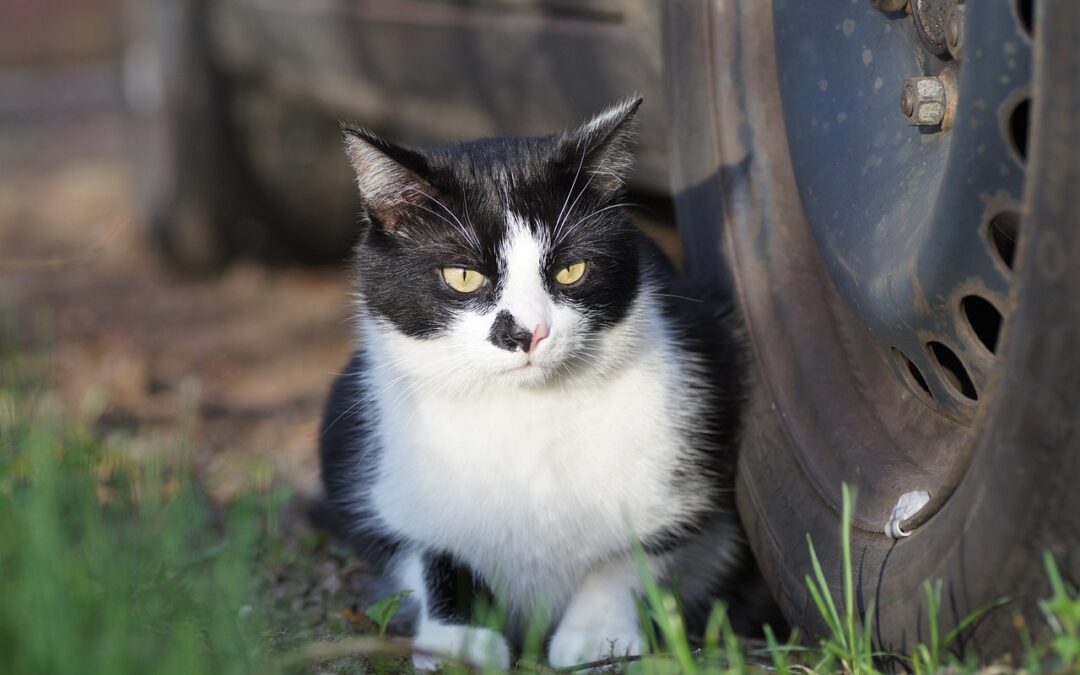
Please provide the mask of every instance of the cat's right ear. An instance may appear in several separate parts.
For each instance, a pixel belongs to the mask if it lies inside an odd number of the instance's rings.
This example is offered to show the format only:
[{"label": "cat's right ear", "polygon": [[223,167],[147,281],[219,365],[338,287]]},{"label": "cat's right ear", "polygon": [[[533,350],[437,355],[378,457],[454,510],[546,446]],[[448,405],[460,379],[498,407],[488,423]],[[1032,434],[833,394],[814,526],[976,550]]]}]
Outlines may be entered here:
[{"label": "cat's right ear", "polygon": [[641,96],[634,96],[613,105],[592,118],[577,129],[565,135],[563,143],[565,161],[569,166],[578,165],[575,174],[582,171],[591,176],[590,182],[595,189],[608,196],[616,195],[624,184],[632,167],[633,160],[632,147],[636,129],[635,116],[643,100]]},{"label": "cat's right ear", "polygon": [[374,225],[390,230],[396,229],[409,207],[419,203],[430,195],[432,188],[422,176],[428,169],[427,161],[422,154],[387,142],[368,130],[342,124],[342,136],[348,158],[355,172],[362,203]]}]

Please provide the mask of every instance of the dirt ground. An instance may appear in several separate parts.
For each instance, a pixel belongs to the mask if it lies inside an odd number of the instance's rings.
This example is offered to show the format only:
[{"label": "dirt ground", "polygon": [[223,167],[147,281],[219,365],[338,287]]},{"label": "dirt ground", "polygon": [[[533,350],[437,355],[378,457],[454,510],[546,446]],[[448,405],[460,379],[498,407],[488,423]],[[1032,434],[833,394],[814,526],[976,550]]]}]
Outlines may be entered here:
[{"label": "dirt ground", "polygon": [[64,409],[108,437],[120,438],[135,452],[184,446],[213,495],[222,499],[249,485],[274,480],[309,496],[317,487],[316,436],[320,406],[336,370],[344,364],[351,340],[345,273],[337,269],[271,270],[251,264],[237,264],[218,279],[197,281],[178,277],[164,266],[135,215],[135,197],[122,116],[116,110],[91,110],[43,119],[8,121],[0,127],[0,301],[14,318],[23,350],[45,346],[51,355],[50,374]]}]

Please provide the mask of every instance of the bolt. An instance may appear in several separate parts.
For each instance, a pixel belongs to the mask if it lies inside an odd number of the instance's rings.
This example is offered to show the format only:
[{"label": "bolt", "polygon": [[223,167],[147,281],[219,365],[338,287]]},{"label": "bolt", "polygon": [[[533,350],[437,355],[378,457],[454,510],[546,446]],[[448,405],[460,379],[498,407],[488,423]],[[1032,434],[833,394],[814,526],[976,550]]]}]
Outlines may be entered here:
[{"label": "bolt", "polygon": [[914,110],[916,97],[914,87],[905,86],[902,92],[901,99],[901,106],[902,114],[906,117],[911,117]]},{"label": "bolt", "polygon": [[878,10],[883,12],[902,11],[905,9],[908,4],[909,0],[870,0],[873,7]]},{"label": "bolt", "polygon": [[957,4],[951,9],[947,19],[945,28],[946,44],[949,52],[955,59],[960,59],[962,54],[964,43],[964,31],[965,7],[961,4]]},{"label": "bolt", "polygon": [[943,82],[937,77],[912,77],[906,79],[901,96],[901,110],[908,124],[914,126],[936,126],[941,124],[945,117],[946,111],[946,88]]}]

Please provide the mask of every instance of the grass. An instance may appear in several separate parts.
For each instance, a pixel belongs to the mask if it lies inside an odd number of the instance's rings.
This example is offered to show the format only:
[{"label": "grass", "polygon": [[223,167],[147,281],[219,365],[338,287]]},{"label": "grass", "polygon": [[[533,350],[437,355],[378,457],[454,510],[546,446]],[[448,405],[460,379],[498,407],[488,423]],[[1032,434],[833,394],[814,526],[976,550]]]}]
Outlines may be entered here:
[{"label": "grass", "polygon": [[68,427],[60,416],[48,412],[53,406],[47,393],[22,380],[11,358],[6,358],[0,372],[0,673],[239,673],[265,669],[266,655],[258,613],[251,611],[257,589],[251,574],[260,543],[267,531],[267,504],[258,499],[241,499],[223,510],[211,508],[182,466],[169,463],[164,455],[137,464],[121,448],[107,447],[86,433]]},{"label": "grass", "polygon": [[[223,507],[209,503],[186,467],[184,447],[162,448],[157,456],[135,461],[123,446],[112,446],[67,423],[45,387],[24,375],[28,369],[10,357],[0,360],[0,673],[141,673],[401,672],[408,669],[408,643],[385,637],[386,628],[405,596],[399,594],[359,611],[320,603],[301,611],[289,583],[314,586],[323,573],[310,562],[318,556],[348,566],[348,555],[314,534],[298,543],[284,539],[276,522],[282,498],[269,492],[244,496]],[[851,550],[852,495],[843,487],[842,567],[838,598],[808,537],[811,565],[805,581],[827,631],[816,644],[800,640],[798,633],[781,643],[767,626],[764,641],[752,644],[735,636],[723,605],[715,606],[700,644],[688,634],[676,592],[657,583],[638,554],[645,593],[638,605],[648,644],[641,657],[609,660],[605,666],[640,675],[748,673],[878,673],[885,657],[914,673],[979,672],[978,663],[958,661],[948,650],[959,633],[991,607],[982,609],[943,636],[938,620],[943,585],[937,580],[924,583],[929,636],[908,654],[881,654],[871,642],[873,607],[862,613],[856,609]],[[1080,599],[1047,553],[1044,564],[1051,594],[1039,604],[1046,624],[1020,657],[1028,673],[1080,673]],[[518,665],[518,672],[550,672],[539,656],[542,631],[538,631],[530,652]],[[450,665],[447,672],[473,672],[461,664]],[[499,612],[487,612],[497,623]]]}]

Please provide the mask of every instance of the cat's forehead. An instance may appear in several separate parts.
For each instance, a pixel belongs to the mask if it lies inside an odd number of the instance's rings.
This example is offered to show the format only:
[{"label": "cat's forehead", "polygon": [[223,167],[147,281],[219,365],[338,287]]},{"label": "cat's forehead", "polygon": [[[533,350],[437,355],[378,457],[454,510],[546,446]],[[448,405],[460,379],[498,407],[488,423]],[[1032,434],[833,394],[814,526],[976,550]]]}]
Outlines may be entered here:
[{"label": "cat's forehead", "polygon": [[443,182],[463,184],[477,191],[484,191],[505,199],[512,197],[513,193],[536,188],[540,184],[559,177],[562,172],[563,158],[556,136],[535,138],[500,138],[482,139],[450,147],[432,155],[432,164],[438,171]]},{"label": "cat's forehead", "polygon": [[485,229],[503,230],[526,223],[541,236],[546,236],[543,230],[553,228],[560,214],[572,206],[578,211],[594,205],[598,197],[590,187],[591,172],[584,170],[574,172],[577,165],[556,136],[530,138],[483,139],[445,149],[431,156],[437,189],[447,203],[453,202],[463,211],[467,211],[473,225]]}]

